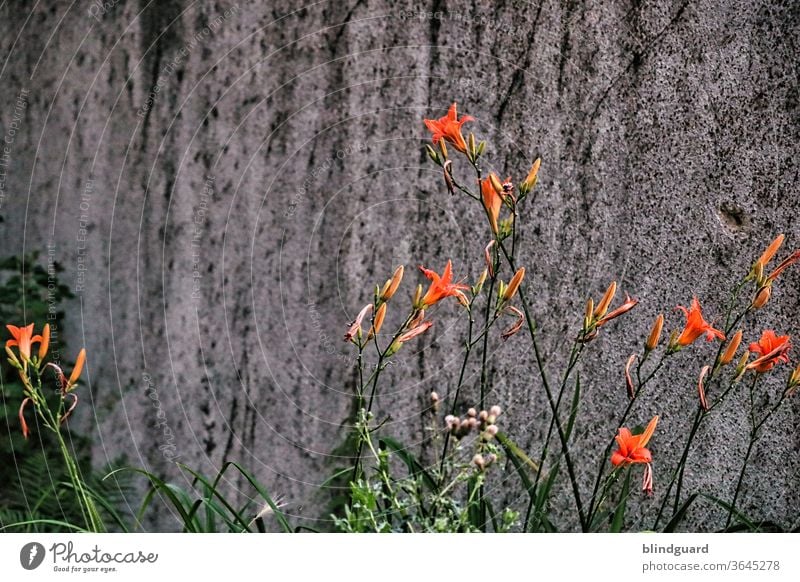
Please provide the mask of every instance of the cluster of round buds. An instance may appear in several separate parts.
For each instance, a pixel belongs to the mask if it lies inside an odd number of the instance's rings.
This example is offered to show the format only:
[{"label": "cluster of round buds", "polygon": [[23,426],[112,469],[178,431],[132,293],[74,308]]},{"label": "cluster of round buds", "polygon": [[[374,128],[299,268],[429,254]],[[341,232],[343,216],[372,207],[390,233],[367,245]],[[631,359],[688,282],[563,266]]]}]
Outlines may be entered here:
[{"label": "cluster of round buds", "polygon": [[465,437],[474,430],[479,433],[482,440],[489,441],[497,435],[498,429],[495,423],[503,410],[498,406],[494,405],[488,411],[484,410],[478,412],[475,408],[471,408],[467,411],[467,415],[463,419],[452,415],[445,416],[445,423],[451,435],[458,439]]},{"label": "cluster of round buds", "polygon": [[485,455],[479,453],[473,456],[472,462],[478,469],[482,471],[486,469],[491,465],[497,460],[497,456],[492,453]]}]

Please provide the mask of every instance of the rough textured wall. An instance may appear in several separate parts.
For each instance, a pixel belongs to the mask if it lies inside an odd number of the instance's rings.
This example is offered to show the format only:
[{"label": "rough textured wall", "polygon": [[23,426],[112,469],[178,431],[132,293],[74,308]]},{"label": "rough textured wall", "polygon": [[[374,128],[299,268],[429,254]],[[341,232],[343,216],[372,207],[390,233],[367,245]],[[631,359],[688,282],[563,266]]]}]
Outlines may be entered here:
[{"label": "rough textured wall", "polygon": [[[795,2],[444,2],[354,0],[313,2],[152,1],[8,3],[0,5],[0,133],[11,138],[2,204],[3,254],[50,248],[77,295],[70,307],[70,346],[84,342],[90,354],[91,398],[84,398],[79,420],[96,438],[93,454],[98,464],[124,452],[131,462],[173,473],[171,458],[210,470],[228,458],[250,465],[271,489],[291,500],[290,512],[313,519],[320,503],[313,490],[334,465],[330,456],[348,412],[354,377],[340,333],[371,291],[399,263],[441,265],[452,256],[459,274],[478,275],[485,232],[480,212],[444,192],[438,171],[424,159],[422,117],[440,116],[452,100],[477,119],[472,128],[490,141],[488,158],[499,173],[521,175],[535,153],[544,159],[537,205],[527,211],[523,251],[549,365],[563,361],[565,326],[577,321],[587,294],[599,295],[612,277],[642,302],[637,311],[594,342],[583,364],[586,398],[574,451],[579,459],[595,458],[626,398],[620,369],[660,310],[672,329],[683,322],[670,308],[698,294],[716,317],[729,287],[776,232],[786,232],[792,246],[800,246],[798,172],[800,11]],[[391,415],[390,429],[418,443],[427,438],[417,417],[433,387],[444,393],[454,384],[459,362],[451,355],[465,327],[452,306],[440,308],[433,333],[397,361],[378,409]],[[744,508],[788,527],[800,513],[796,400],[778,414],[746,483]],[[714,348],[700,344],[670,365],[633,413],[636,424],[662,414],[654,445],[657,487],[676,458],[695,407],[694,368]],[[539,444],[546,426],[545,404],[522,337],[492,347],[498,354],[491,399],[508,408],[505,426],[523,445]],[[688,489],[711,487],[728,499],[746,440],[744,391],[737,392],[725,410],[704,427],[687,474]],[[797,335],[798,273],[789,274],[749,335],[763,324]],[[720,512],[698,504],[685,526],[719,522]],[[645,504],[629,526],[647,527],[652,511]],[[475,399],[473,382],[464,402]]]}]

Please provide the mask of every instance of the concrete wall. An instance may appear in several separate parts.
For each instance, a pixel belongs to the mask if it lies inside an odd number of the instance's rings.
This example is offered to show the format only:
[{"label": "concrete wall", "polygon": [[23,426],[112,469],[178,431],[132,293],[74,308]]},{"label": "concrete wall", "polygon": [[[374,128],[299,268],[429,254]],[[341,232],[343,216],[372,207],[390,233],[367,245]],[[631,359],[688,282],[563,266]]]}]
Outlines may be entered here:
[{"label": "concrete wall", "polygon": [[[727,290],[777,232],[787,232],[788,246],[800,247],[798,171],[800,12],[794,2],[400,2],[368,0],[297,2],[109,2],[5,3],[0,9],[0,120],[9,158],[1,210],[4,255],[51,247],[77,297],[70,305],[70,349],[86,343],[90,381],[78,419],[94,435],[97,464],[125,453],[130,462],[173,474],[170,458],[209,470],[230,458],[253,468],[271,490],[290,500],[289,511],[313,522],[321,504],[314,487],[330,472],[355,378],[340,337],[346,324],[398,262],[408,265],[406,295],[420,277],[411,267],[455,261],[457,273],[474,277],[481,270],[485,227],[479,210],[444,191],[438,171],[425,158],[423,117],[440,116],[452,100],[476,119],[473,130],[490,141],[488,158],[499,174],[521,177],[535,153],[543,158],[538,203],[527,211],[523,257],[529,268],[530,291],[552,370],[564,359],[566,325],[573,330],[588,294],[600,295],[612,277],[643,302],[593,344],[582,366],[586,397],[574,448],[584,485],[625,401],[622,367],[658,312],[666,312],[670,329],[683,324],[672,308],[700,295],[711,318],[719,316]],[[392,417],[387,429],[418,444],[427,437],[418,418],[431,389],[452,389],[459,363],[453,355],[465,327],[454,306],[439,308],[431,335],[399,357],[378,408]],[[800,505],[796,399],[777,416],[745,482],[744,509],[788,527],[797,521]],[[662,421],[654,441],[657,495],[677,457],[696,405],[694,378],[713,348],[699,344],[668,367],[632,414],[637,425],[660,413]],[[546,406],[522,335],[506,343],[493,342],[495,385],[490,398],[508,409],[503,426],[524,445],[536,448],[547,426]],[[703,428],[687,474],[687,487],[729,498],[747,436],[744,390]],[[753,341],[764,326],[797,335],[800,272],[783,276],[770,306],[748,323],[746,341]],[[692,511],[684,527],[715,528],[722,513],[707,506]],[[629,528],[650,527],[653,502],[645,502],[630,516]],[[562,512],[570,500],[565,491],[554,509]],[[511,500],[520,494],[508,485],[503,493]]]}]

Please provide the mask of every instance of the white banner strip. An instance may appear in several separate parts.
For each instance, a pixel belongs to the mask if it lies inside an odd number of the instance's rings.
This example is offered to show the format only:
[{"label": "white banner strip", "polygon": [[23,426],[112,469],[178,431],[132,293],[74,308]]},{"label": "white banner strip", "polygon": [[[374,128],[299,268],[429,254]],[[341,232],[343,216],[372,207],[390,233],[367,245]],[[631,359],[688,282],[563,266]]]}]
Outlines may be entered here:
[{"label": "white banner strip", "polygon": [[479,535],[411,534],[379,535],[307,534],[290,535],[282,534],[243,535],[219,534],[0,534],[0,579],[12,581],[65,580],[107,580],[112,581],[183,580],[183,576],[206,580],[272,579],[329,582],[371,579],[405,582],[475,579],[498,580],[513,575],[521,580],[606,579],[625,580],[800,580],[800,534],[502,534]]}]

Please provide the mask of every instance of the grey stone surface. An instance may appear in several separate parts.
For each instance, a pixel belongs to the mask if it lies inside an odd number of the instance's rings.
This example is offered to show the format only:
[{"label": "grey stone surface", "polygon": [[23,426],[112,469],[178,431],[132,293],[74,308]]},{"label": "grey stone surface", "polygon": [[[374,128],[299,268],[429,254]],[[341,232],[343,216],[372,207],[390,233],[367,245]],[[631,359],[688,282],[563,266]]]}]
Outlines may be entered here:
[{"label": "grey stone surface", "polygon": [[[13,135],[1,206],[3,255],[52,247],[78,297],[69,306],[69,346],[87,345],[89,382],[78,419],[95,438],[94,457],[98,465],[125,453],[130,462],[175,476],[169,457],[210,472],[225,459],[240,460],[291,503],[286,509],[313,527],[321,502],[314,488],[330,473],[354,383],[351,355],[339,338],[346,324],[399,262],[408,266],[404,297],[420,277],[412,268],[421,263],[439,268],[451,256],[460,275],[478,275],[486,233],[482,215],[463,198],[447,196],[435,167],[425,161],[423,117],[441,116],[452,100],[477,119],[470,128],[489,141],[488,159],[499,174],[521,178],[534,154],[544,158],[537,203],[524,211],[526,230],[522,253],[549,363],[557,371],[588,294],[598,297],[613,277],[642,304],[592,343],[580,370],[586,394],[574,448],[584,489],[625,398],[622,367],[658,312],[666,313],[669,330],[683,325],[673,307],[699,295],[711,319],[719,316],[729,288],[777,232],[787,233],[787,247],[800,247],[798,179],[800,16],[796,2],[399,2],[368,0],[294,2],[110,2],[7,3],[0,6],[0,133]],[[432,387],[446,394],[455,382],[463,323],[452,304],[438,308],[433,334],[398,358],[377,408],[392,417],[387,429],[420,446],[427,437],[418,418]],[[776,415],[745,482],[743,507],[757,517],[796,527],[800,510],[797,399]],[[678,456],[695,407],[695,377],[714,348],[699,343],[668,366],[633,412],[634,424],[644,424],[656,412],[662,419],[653,442],[657,496]],[[523,336],[493,344],[495,383],[489,399],[508,409],[503,426],[524,445],[535,449],[547,427],[546,404]],[[729,498],[747,436],[744,389],[702,429],[687,475],[687,487]],[[768,308],[747,321],[746,341],[753,341],[764,326],[797,335],[800,273],[788,271]],[[724,516],[709,504],[697,504],[682,527],[713,530]],[[650,527],[654,502],[644,501],[628,516],[631,529]],[[565,516],[570,500],[566,488],[553,505],[562,529],[578,527]],[[509,500],[520,498],[509,477],[502,493]],[[174,527],[164,514],[151,527]],[[26,105],[15,115],[15,104],[24,89]],[[464,404],[476,398],[473,383]]]}]

